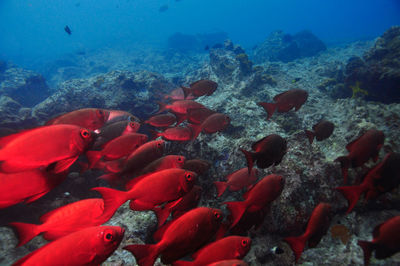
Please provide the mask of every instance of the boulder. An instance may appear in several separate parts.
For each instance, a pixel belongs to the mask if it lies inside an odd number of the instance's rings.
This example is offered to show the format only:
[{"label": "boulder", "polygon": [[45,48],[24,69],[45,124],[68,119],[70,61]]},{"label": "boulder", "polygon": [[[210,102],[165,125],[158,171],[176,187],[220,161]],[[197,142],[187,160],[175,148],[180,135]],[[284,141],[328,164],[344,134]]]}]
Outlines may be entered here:
[{"label": "boulder", "polygon": [[28,107],[32,107],[47,98],[50,94],[50,90],[43,76],[32,71],[19,68],[7,68],[2,75],[2,79],[0,83],[0,94],[11,97],[13,99],[23,106]]},{"label": "boulder", "polygon": [[286,34],[282,31],[276,31],[271,33],[264,42],[256,47],[253,52],[253,58],[256,63],[262,63],[266,61],[276,61],[289,62],[299,58],[306,57],[310,57],[316,55],[321,51],[327,50],[325,44],[309,31],[304,30],[293,35]]}]

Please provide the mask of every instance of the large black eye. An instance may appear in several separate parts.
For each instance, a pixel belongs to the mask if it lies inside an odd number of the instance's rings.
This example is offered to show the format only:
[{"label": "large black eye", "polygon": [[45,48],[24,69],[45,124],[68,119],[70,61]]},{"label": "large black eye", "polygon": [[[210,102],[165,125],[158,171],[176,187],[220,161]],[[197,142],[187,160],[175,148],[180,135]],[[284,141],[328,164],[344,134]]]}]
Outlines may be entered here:
[{"label": "large black eye", "polygon": [[112,241],[113,239],[113,235],[110,233],[106,233],[104,236],[105,241]]},{"label": "large black eye", "polygon": [[187,173],[185,178],[186,178],[187,181],[191,181],[193,178],[191,174],[189,173]]},{"label": "large black eye", "polygon": [[104,115],[104,114],[103,110],[99,109],[96,111],[98,117],[103,117]]},{"label": "large black eye", "polygon": [[181,157],[178,157],[178,160],[179,162],[182,161]]},{"label": "large black eye", "polygon": [[242,244],[243,247],[247,246],[248,242],[247,240],[242,240],[241,244]]},{"label": "large black eye", "polygon": [[221,216],[219,212],[214,212],[214,215],[216,219],[220,219]]},{"label": "large black eye", "polygon": [[81,129],[81,133],[80,131],[82,137],[86,139],[86,138],[90,137],[90,132],[88,130],[84,129],[82,131]]}]

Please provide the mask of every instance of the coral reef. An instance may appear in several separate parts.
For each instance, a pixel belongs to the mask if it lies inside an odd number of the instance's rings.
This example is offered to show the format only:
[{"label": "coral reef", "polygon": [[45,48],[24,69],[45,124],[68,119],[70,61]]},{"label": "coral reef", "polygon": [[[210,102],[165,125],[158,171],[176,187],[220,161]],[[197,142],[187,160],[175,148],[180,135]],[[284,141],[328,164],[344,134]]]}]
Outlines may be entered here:
[{"label": "coral reef", "polygon": [[388,30],[380,37],[376,41],[374,46],[362,56],[364,58],[354,57],[349,60],[346,66],[346,76],[344,84],[346,88],[350,88],[358,83],[360,88],[361,88],[369,93],[364,97],[368,100],[379,101],[386,103],[400,103],[400,26],[394,26]]}]

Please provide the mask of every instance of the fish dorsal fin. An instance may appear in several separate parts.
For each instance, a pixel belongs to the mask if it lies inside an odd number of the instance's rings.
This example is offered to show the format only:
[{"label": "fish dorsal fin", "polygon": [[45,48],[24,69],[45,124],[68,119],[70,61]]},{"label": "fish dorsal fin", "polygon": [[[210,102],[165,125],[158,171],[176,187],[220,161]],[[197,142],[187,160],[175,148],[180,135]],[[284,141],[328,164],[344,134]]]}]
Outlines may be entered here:
[{"label": "fish dorsal fin", "polygon": [[152,175],[153,173],[154,175],[154,172],[150,172],[152,173],[148,173],[137,177],[135,177],[128,182],[125,187],[127,189],[125,190],[130,190],[140,181],[148,176]]},{"label": "fish dorsal fin", "polygon": [[379,237],[380,230],[381,226],[385,223],[382,223],[378,225],[374,228],[373,233],[373,238],[375,239]]},{"label": "fish dorsal fin", "polygon": [[77,160],[79,156],[74,156],[76,157],[73,157],[61,160],[55,163],[54,165],[50,165],[50,168],[52,172],[57,174],[60,173],[64,172],[66,170]]},{"label": "fish dorsal fin", "polygon": [[267,136],[263,138],[252,144],[252,149],[253,151],[257,151],[261,148],[261,144],[269,137]]},{"label": "fish dorsal fin", "polygon": [[283,92],[275,96],[274,96],[273,100],[276,102],[278,102],[280,98],[286,94],[288,92],[286,91],[284,92]]},{"label": "fish dorsal fin", "polygon": [[192,87],[197,84],[203,81],[204,80],[200,80],[196,81],[190,84],[189,86]]},{"label": "fish dorsal fin", "polygon": [[358,137],[358,138],[352,141],[346,145],[346,148],[350,153],[353,149],[354,144],[358,141],[360,137]]},{"label": "fish dorsal fin", "polygon": [[0,138],[0,149],[7,145],[7,143],[8,143],[18,137],[19,137],[24,134],[28,132],[42,127],[36,127],[38,128],[28,129],[22,130],[16,133],[6,136]]},{"label": "fish dorsal fin", "polygon": [[63,113],[61,114],[56,116],[52,118],[45,123],[45,125],[51,125],[53,124],[55,120],[59,119],[61,117],[67,113]]}]

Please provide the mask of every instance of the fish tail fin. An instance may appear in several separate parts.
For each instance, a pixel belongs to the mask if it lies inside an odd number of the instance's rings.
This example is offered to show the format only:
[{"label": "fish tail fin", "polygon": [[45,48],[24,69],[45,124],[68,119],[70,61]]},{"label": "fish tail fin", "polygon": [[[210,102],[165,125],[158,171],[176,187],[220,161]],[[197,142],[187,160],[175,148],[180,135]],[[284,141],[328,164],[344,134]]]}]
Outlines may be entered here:
[{"label": "fish tail fin", "polygon": [[305,130],[305,132],[308,138],[310,144],[314,143],[313,142],[314,137],[314,133],[313,131]]},{"label": "fish tail fin", "polygon": [[8,225],[12,226],[15,230],[18,236],[19,241],[16,247],[19,247],[27,243],[35,237],[41,233],[40,226],[35,224],[24,223],[18,222],[13,222]]},{"label": "fish tail fin", "polygon": [[217,197],[219,197],[223,194],[227,187],[228,186],[227,182],[225,182],[215,181],[214,183],[217,189],[217,193],[218,193]]},{"label": "fish tail fin", "polygon": [[159,106],[159,110],[155,113],[157,114],[162,112],[166,110],[167,109],[167,105],[166,103],[158,102],[157,103]]},{"label": "fish tail fin", "polygon": [[295,256],[295,262],[297,263],[305,247],[305,246],[307,239],[306,235],[302,235],[298,237],[290,237],[284,238],[284,241],[288,243],[290,246]]},{"label": "fish tail fin", "polygon": [[143,266],[153,266],[158,255],[158,246],[153,244],[149,244],[151,245],[129,245],[122,248],[132,253],[134,256],[138,265]]},{"label": "fish tail fin", "polygon": [[150,129],[149,132],[150,134],[149,141],[157,139],[160,135],[160,132],[159,132],[155,130]]},{"label": "fish tail fin", "polygon": [[254,154],[251,152],[247,151],[243,149],[240,149],[244,154],[246,158],[248,168],[248,172],[250,175],[254,164]]},{"label": "fish tail fin", "polygon": [[112,186],[117,186],[120,182],[120,175],[117,173],[107,173],[109,174],[105,174],[97,178],[97,179],[101,179],[106,181]]},{"label": "fish tail fin", "polygon": [[158,228],[160,228],[165,222],[168,218],[170,214],[170,209],[168,208],[161,208],[157,207],[152,210],[155,212],[157,218],[158,224]]},{"label": "fish tail fin", "polygon": [[342,175],[344,179],[344,184],[347,184],[348,173],[348,169],[350,166],[350,161],[348,157],[346,156],[342,156],[335,159],[335,162],[340,162],[342,171]]},{"label": "fish tail fin", "polygon": [[364,255],[364,265],[367,266],[369,265],[370,258],[373,250],[374,248],[372,243],[367,241],[360,241],[362,240],[358,241],[358,245],[362,248]]},{"label": "fish tail fin", "polygon": [[191,129],[192,133],[192,138],[190,139],[195,140],[201,132],[202,131],[202,127],[201,124],[188,124],[188,127]]},{"label": "fish tail fin", "polygon": [[235,202],[224,202],[231,213],[232,218],[232,222],[230,226],[230,228],[233,228],[240,220],[247,208],[245,202],[239,201]]},{"label": "fish tail fin", "polygon": [[189,97],[188,96],[191,94],[191,88],[186,87],[182,86],[181,85],[182,90],[184,93],[184,97],[185,99]]},{"label": "fish tail fin", "polygon": [[269,120],[271,118],[277,107],[278,106],[274,103],[273,103],[260,102],[256,104],[264,108],[268,115],[267,116],[267,120]]},{"label": "fish tail fin", "polygon": [[89,169],[93,168],[95,166],[102,156],[102,153],[99,151],[87,151],[86,154],[86,156],[89,162],[89,166],[88,164]]},{"label": "fish tail fin", "polygon": [[361,186],[342,186],[344,187],[339,187],[335,188],[336,190],[340,191],[347,200],[348,202],[348,208],[346,212],[347,214],[350,213],[355,206],[359,199],[361,195],[364,191],[364,188]]},{"label": "fish tail fin", "polygon": [[128,200],[127,196],[127,192],[113,189],[104,187],[96,187],[91,189],[100,193],[104,201],[104,208],[102,216],[109,217],[111,218],[120,206]]}]

